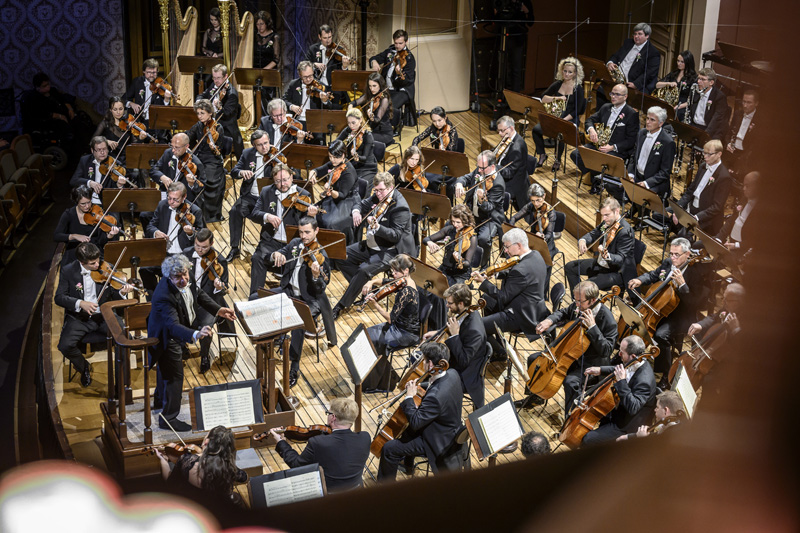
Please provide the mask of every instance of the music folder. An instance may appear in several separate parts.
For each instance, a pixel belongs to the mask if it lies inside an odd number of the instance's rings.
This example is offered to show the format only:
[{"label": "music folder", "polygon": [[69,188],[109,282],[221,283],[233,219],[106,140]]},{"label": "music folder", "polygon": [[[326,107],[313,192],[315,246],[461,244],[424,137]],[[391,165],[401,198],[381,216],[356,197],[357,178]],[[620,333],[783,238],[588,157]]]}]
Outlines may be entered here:
[{"label": "music folder", "polygon": [[264,423],[260,382],[256,379],[246,381],[225,383],[214,385],[195,387],[193,391],[196,420],[196,430],[201,431],[209,430],[219,425],[230,428]]},{"label": "music folder", "polygon": [[524,432],[515,408],[510,393],[507,393],[468,415],[467,424],[468,432],[474,443],[480,460],[495,454],[521,437]]},{"label": "music folder", "polygon": [[256,508],[266,508],[278,505],[298,502],[325,496],[327,491],[322,467],[317,463],[316,463],[251,478],[249,484],[251,499],[251,507]]}]

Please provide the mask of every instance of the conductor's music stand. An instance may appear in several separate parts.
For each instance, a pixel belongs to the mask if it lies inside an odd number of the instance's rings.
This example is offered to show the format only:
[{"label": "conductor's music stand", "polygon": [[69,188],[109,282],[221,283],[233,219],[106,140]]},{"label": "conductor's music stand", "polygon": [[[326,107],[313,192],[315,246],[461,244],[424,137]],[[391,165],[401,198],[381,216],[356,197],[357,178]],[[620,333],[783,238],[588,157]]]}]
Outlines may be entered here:
[{"label": "conductor's music stand", "polygon": [[[324,250],[330,259],[342,260],[343,261],[347,259],[346,246],[347,248],[346,237],[342,232],[318,228],[317,240],[321,246],[327,246]],[[287,242],[294,238],[298,235],[298,226],[292,226],[286,226]]]},{"label": "conductor's music stand", "polygon": [[[668,215],[664,207],[662,198],[645,187],[628,179],[621,180],[622,186],[629,200],[634,204],[639,206],[642,210],[642,222],[662,232],[664,237],[664,243],[662,247],[662,262],[666,251],[669,226],[666,221]],[[645,209],[659,213],[663,217],[664,223],[660,224],[651,217],[644,217]],[[639,237],[641,241],[642,227]]]},{"label": "conductor's music stand", "polygon": [[108,189],[103,189],[101,199],[104,206],[111,206],[113,201],[114,211],[128,210],[131,216],[131,224],[132,238],[136,241],[136,226],[133,222],[135,212],[154,211],[161,200],[161,192],[157,189],[152,188],[144,189],[130,189],[126,188],[120,189]]},{"label": "conductor's music stand", "polygon": [[528,117],[530,113],[539,111],[544,112],[544,108],[541,102],[534,98],[508,89],[504,89],[503,93],[506,99],[507,104],[511,110],[523,115],[521,122],[523,126],[520,134],[524,140],[529,124]]},{"label": "conductor's music stand", "polygon": [[735,255],[722,244],[713,237],[698,228],[693,232],[703,244],[710,257],[722,263],[726,269],[730,272],[732,276],[741,282],[743,278],[743,274],[739,266]]},{"label": "conductor's music stand", "polygon": [[374,72],[371,70],[334,70],[331,75],[331,87],[332,91],[351,92],[356,93],[365,91],[368,85],[368,76]]},{"label": "conductor's music stand", "polygon": [[255,119],[254,128],[260,128],[261,112],[261,97],[260,92],[262,87],[276,87],[279,91],[282,86],[280,70],[274,69],[244,68],[240,67],[234,70],[234,75],[236,82],[242,88],[249,87],[253,88],[255,103]]},{"label": "conductor's music stand", "polygon": [[[701,148],[707,143],[710,138],[709,134],[703,130],[695,126],[676,120],[670,120],[669,123],[673,128],[679,140],[690,148],[690,160],[687,168],[685,188],[688,188],[693,179],[695,164],[695,148]],[[680,147],[680,157],[682,161],[683,146]]]},{"label": "conductor's music stand", "polygon": [[154,129],[158,129],[171,130],[173,135],[179,131],[184,131],[190,129],[198,120],[195,110],[192,106],[159,106],[155,105],[149,107],[150,126]]},{"label": "conductor's music stand", "polygon": [[[528,239],[529,249],[538,251],[541,255],[547,267],[552,266],[552,260],[546,240],[531,232],[525,231],[526,236]],[[507,223],[502,224],[503,233],[505,233],[512,229],[517,228]]]},{"label": "conductor's music stand", "polygon": [[327,134],[329,144],[334,133],[342,131],[347,125],[346,111],[342,110],[330,110],[324,109],[318,110],[308,109],[306,112],[306,129],[310,132]]},{"label": "conductor's music stand", "polygon": [[[545,136],[556,139],[556,145],[554,157],[558,157],[558,143],[561,142],[569,146],[578,147],[580,143],[578,130],[575,123],[556,117],[544,112],[537,112],[539,123]],[[563,155],[562,171],[566,174],[567,162],[567,150],[565,149]],[[553,172],[553,185],[557,184],[557,170]]]},{"label": "conductor's music stand", "polygon": [[[398,189],[405,199],[409,206],[411,213],[418,215],[422,217],[422,234],[420,242],[429,235],[429,218],[438,218],[443,220],[450,218],[451,206],[450,201],[446,196],[430,192],[422,192],[411,188],[403,187],[399,187]],[[421,246],[421,261],[426,264],[426,246]]]},{"label": "conductor's music stand", "polygon": [[181,72],[188,74],[189,71],[194,71],[195,74],[199,75],[199,83],[198,94],[202,94],[205,88],[203,78],[203,74],[210,74],[212,68],[217,65],[225,62],[220,58],[213,58],[202,56],[178,56],[176,62],[179,62]]}]

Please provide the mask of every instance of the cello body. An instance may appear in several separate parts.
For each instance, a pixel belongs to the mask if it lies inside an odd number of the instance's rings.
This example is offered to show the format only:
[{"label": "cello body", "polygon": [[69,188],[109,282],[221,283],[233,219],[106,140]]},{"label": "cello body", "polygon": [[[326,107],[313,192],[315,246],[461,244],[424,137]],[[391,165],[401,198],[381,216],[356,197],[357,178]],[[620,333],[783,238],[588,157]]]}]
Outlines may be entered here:
[{"label": "cello body", "polygon": [[556,346],[552,350],[555,362],[545,352],[536,358],[528,369],[529,379],[526,386],[530,392],[544,399],[552,398],[559,390],[571,365],[588,349],[590,342],[581,323],[582,319],[578,318],[565,327],[564,331],[555,342]]},{"label": "cello body", "polygon": [[719,323],[711,327],[703,338],[702,347],[696,346],[691,350],[683,352],[673,363],[669,371],[668,378],[671,383],[677,372],[679,365],[683,365],[686,373],[695,389],[698,389],[702,385],[704,378],[715,365],[718,359],[711,358],[719,354],[719,349],[726,342],[728,335],[727,328],[725,323]]}]

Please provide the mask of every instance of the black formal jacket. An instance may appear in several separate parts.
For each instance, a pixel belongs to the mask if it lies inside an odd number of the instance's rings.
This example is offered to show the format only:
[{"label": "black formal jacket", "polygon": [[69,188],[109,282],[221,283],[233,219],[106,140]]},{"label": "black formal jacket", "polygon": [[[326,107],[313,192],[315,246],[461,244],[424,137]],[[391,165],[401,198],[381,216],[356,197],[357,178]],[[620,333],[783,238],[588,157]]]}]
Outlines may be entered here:
[{"label": "black formal jacket", "polygon": [[[310,46],[305,53],[306,59],[314,63],[323,63],[325,55],[327,54],[327,48],[319,41]],[[332,81],[332,71],[336,70],[340,70],[343,68],[341,56],[335,53],[334,53],[328,61],[325,70],[326,88],[330,90]],[[317,78],[320,79],[319,72],[315,68],[315,74],[318,74]]]},{"label": "black formal jacket", "polygon": [[[652,366],[646,360],[628,380],[618,381],[612,386],[619,398],[617,406],[602,420],[601,424],[610,422],[626,433],[636,432],[641,425],[649,425],[652,419],[656,402],[656,382]],[[613,374],[614,366],[601,366],[601,375]],[[617,356],[613,362],[622,363]]]},{"label": "black formal jacket", "polygon": [[[290,110],[290,106],[293,105],[302,106],[303,102],[302,89],[302,80],[298,78],[291,81],[286,90],[282,98],[286,104],[288,110]],[[327,103],[323,103],[319,97],[309,97],[310,103],[310,109],[331,109],[332,105],[330,99]]]},{"label": "black formal jacket", "polygon": [[[529,231],[533,233],[539,232],[539,228],[536,222],[537,213],[536,213],[532,202],[528,202],[525,206],[512,216],[509,221],[510,225],[515,225],[519,220],[524,219],[530,226]],[[551,210],[547,217],[547,227],[542,228],[543,237],[548,245],[548,249],[552,258],[558,251],[555,245],[554,232],[556,221],[556,210]]]},{"label": "black formal jacket", "polygon": [[[657,49],[648,39],[640,51],[629,71],[627,81],[633,83],[637,90],[650,94],[655,88],[657,82],[660,65],[660,55]],[[609,60],[615,64],[620,65],[634,45],[633,39],[626,39],[622,46]]]},{"label": "black formal jacket", "polygon": [[404,398],[400,406],[407,416],[409,423],[409,429],[415,434],[421,434],[425,446],[426,454],[431,465],[435,465],[436,459],[442,456],[453,442],[462,425],[461,421],[462,399],[462,381],[456,372],[448,370],[445,375],[437,379],[430,385],[418,408],[413,399]]},{"label": "black formal jacket", "polygon": [[219,156],[214,152],[210,144],[211,136],[204,136],[204,124],[198,121],[190,129],[185,132],[188,136],[194,155],[206,164],[213,161],[217,161],[221,163],[223,156],[230,152],[232,145],[232,139],[226,136],[222,125],[218,122],[216,125],[216,130],[218,134],[218,139],[215,144],[220,153]]},{"label": "black formal jacket", "polygon": [[[261,230],[260,239],[268,242],[274,238],[276,228],[270,223],[264,223],[264,215],[269,214],[277,216],[278,202],[277,187],[273,184],[263,188],[260,192],[259,197],[249,217],[249,219],[261,225]],[[291,225],[297,226],[299,219],[305,215],[293,206],[283,218],[284,227]],[[297,192],[304,196],[309,196],[309,193],[303,189],[297,188]]]},{"label": "black formal jacket", "polygon": [[[191,343],[196,330],[192,329],[184,299],[179,290],[167,277],[162,277],[152,295],[151,300],[151,310],[148,320],[147,336],[160,339],[157,344],[149,348],[151,367],[157,363],[161,356],[167,353],[169,343],[172,339],[182,343]],[[192,293],[195,309],[195,317],[199,308],[203,309],[214,317],[221,307],[205,291],[199,290],[191,275],[187,287]]]},{"label": "black formal jacket", "polygon": [[691,120],[691,124],[707,132],[711,139],[716,139],[723,140],[725,136],[727,126],[728,114],[730,109],[727,102],[727,98],[723,92],[715,86],[712,86],[707,105],[707,108],[704,116],[705,126],[701,126],[694,123],[694,117],[697,106],[701,98],[699,94],[695,93],[692,98],[692,104],[689,110]]},{"label": "black formal jacket", "polygon": [[[54,299],[55,303],[64,308],[66,317],[84,322],[90,320],[90,315],[81,309],[76,313],[75,308],[77,301],[84,299],[83,278],[81,274],[81,266],[79,261],[75,260],[70,263],[65,265],[61,270],[59,282]],[[118,300],[122,298],[118,291],[109,286],[98,301],[99,306],[111,300]],[[99,296],[104,283],[95,283],[95,295]]]},{"label": "black formal jacket", "polygon": [[[237,140],[241,143],[241,133],[238,126],[238,119],[241,114],[241,109],[238,92],[232,84],[228,82],[226,83],[225,96],[221,100],[220,105],[222,114],[218,116],[218,122],[222,125],[226,135],[236,142]],[[206,91],[199,95],[195,100],[206,99],[211,99],[211,96],[217,91],[217,87],[212,83]]]},{"label": "black formal jacket", "polygon": [[647,134],[647,129],[641,129],[638,134],[634,151],[628,165],[628,173],[634,175],[634,181],[638,183],[645,182],[649,189],[661,197],[670,192],[670,179],[676,148],[673,138],[662,127],[651,149],[645,168],[644,174],[639,173],[637,166],[639,156]]},{"label": "black formal jacket", "polygon": [[[744,115],[744,111],[740,108],[735,111],[731,120],[724,144],[732,143],[735,140],[741,126]],[[752,145],[753,138],[761,131],[756,129],[756,125],[758,112],[756,110],[751,121],[744,138],[742,141],[743,152],[749,150]]]},{"label": "black formal jacket", "polygon": [[[414,102],[415,94],[416,61],[413,53],[409,51],[406,60],[406,65],[403,71],[405,79],[398,78],[397,69],[393,72],[391,80],[395,90],[402,90],[408,93],[410,100]],[[380,65],[384,65],[380,72],[385,79],[391,65],[391,60],[396,53],[394,43],[382,52],[369,58],[368,65],[371,65],[373,60],[378,62]],[[408,49],[408,43],[406,43],[406,49]]]},{"label": "black formal jacket", "polygon": [[498,309],[507,310],[519,318],[524,333],[530,334],[535,332],[536,325],[547,313],[544,301],[546,270],[546,266],[540,253],[532,249],[521,261],[511,268],[503,278],[499,289],[487,279],[479,286],[481,291],[488,294],[496,299]]},{"label": "black formal jacket", "polygon": [[[609,254],[608,265],[608,271],[621,273],[625,281],[635,277],[636,267],[634,253],[634,246],[635,238],[633,229],[625,219],[621,217],[620,222],[621,227],[617,232],[615,237],[608,247]],[[604,224],[589,232],[581,238],[588,245],[592,243],[605,231],[600,229],[605,225]],[[595,257],[595,264],[597,264],[597,258]]]},{"label": "black formal jacket", "polygon": [[289,133],[284,133],[280,138],[280,145],[278,145],[274,142],[275,138],[275,133],[280,127],[279,125],[275,125],[270,116],[262,116],[260,123],[260,129],[266,132],[269,136],[270,144],[279,148],[280,149],[283,143],[291,142],[293,138]]},{"label": "black formal jacket", "polygon": [[[379,221],[379,227],[375,234],[375,240],[379,247],[384,250],[395,247],[398,252],[414,257],[416,255],[414,241],[411,229],[411,215],[409,207],[404,197],[398,190],[393,190],[392,195],[392,201]],[[373,194],[354,206],[354,210],[360,212],[364,219],[376,204],[378,203],[377,195]]]},{"label": "black formal jacket", "polygon": [[[179,163],[173,160],[173,152],[172,148],[167,148],[155,166],[151,167],[150,172],[151,180],[156,183],[157,187],[165,193],[168,189],[160,181],[161,177],[165,176],[173,181],[177,181],[185,185],[187,189],[187,199],[191,202],[195,199],[202,189],[202,186],[196,182],[193,187],[189,187],[188,181],[182,171],[176,179],[177,168]],[[205,168],[203,164],[196,155],[192,155],[191,160],[197,166],[196,178],[202,183],[206,182]]]},{"label": "black formal jacket", "polygon": [[[167,200],[162,200],[158,205],[145,231],[146,238],[153,238],[156,230],[161,231],[169,236],[170,218],[174,216],[174,212],[170,210]],[[182,250],[193,245],[194,237],[198,230],[205,227],[201,209],[196,205],[192,205],[190,209],[191,214],[194,215],[195,220],[193,225],[195,229],[194,233],[190,237],[182,228],[174,230],[174,233],[178,235],[177,239]],[[174,235],[169,237],[174,239]],[[180,226],[184,225],[179,222]],[[169,242],[167,245],[169,249]]]},{"label": "black formal jacket", "polygon": [[[358,193],[358,177],[356,169],[350,161],[346,161],[345,168],[342,172],[338,180],[333,184],[332,189],[339,194],[338,198],[329,197],[336,206],[348,197],[352,197]],[[314,169],[318,179],[328,174],[334,166],[328,161],[321,166]],[[330,176],[325,181],[326,184],[332,176]]]},{"label": "black formal jacket", "polygon": [[[200,289],[207,293],[218,303],[222,304],[221,297],[224,293],[220,292],[215,293],[214,281],[210,279],[208,272],[205,272],[200,281]],[[192,264],[190,272],[190,276],[194,280],[197,264],[202,262],[202,258],[194,257],[195,250],[193,246],[183,249],[183,254],[190,260]],[[217,251],[217,262],[222,267],[223,273],[220,277],[221,281],[227,286],[229,278],[228,264],[224,256]]]},{"label": "black formal jacket", "polygon": [[708,183],[700,195],[697,209],[693,208],[694,193],[706,171],[706,166],[704,162],[698,168],[695,178],[678,201],[678,205],[687,210],[698,219],[698,225],[701,230],[709,234],[714,235],[719,231],[723,223],[725,205],[732,186],[732,180],[728,171],[724,164],[720,164],[712,175],[713,182]]},{"label": "black formal jacket", "polygon": [[[639,129],[639,115],[637,111],[626,103],[617,118],[616,125],[609,141],[609,145],[616,146],[616,151],[624,160],[628,157],[635,146],[637,133]],[[587,119],[585,125],[586,134],[596,123],[605,125],[608,119],[611,115],[612,103],[605,104]]]},{"label": "black formal jacket", "polygon": [[[150,84],[149,83],[144,76],[137,76],[128,88],[123,98],[127,106],[130,101],[142,107],[145,103],[145,99],[146,91],[145,86]],[[151,100],[150,105],[165,105],[164,97],[156,93]],[[146,124],[149,122],[142,115],[139,119]]]},{"label": "black formal jacket", "polygon": [[[240,198],[249,194],[254,183],[259,177],[270,177],[272,174],[273,162],[265,166],[260,170],[256,163],[258,153],[256,149],[251,147],[244,150],[241,156],[230,173],[232,179],[243,179],[240,189]],[[253,176],[247,179],[241,178],[240,172],[244,170],[254,172]],[[263,157],[262,165],[273,157],[269,154]],[[255,172],[259,174],[256,176]]]},{"label": "black formal jacket", "polygon": [[[373,152],[374,140],[372,133],[369,131],[364,131],[361,144],[356,151],[360,160],[356,161],[353,159],[350,161],[360,177],[372,177],[377,171],[377,161]],[[345,142],[352,130],[346,126],[335,139]],[[355,141],[347,148],[347,154],[348,160],[352,155],[352,151]]]},{"label": "black formal jacket", "polygon": [[483,390],[484,384],[481,369],[486,359],[490,355],[486,349],[487,335],[479,312],[471,312],[464,319],[460,326],[458,335],[450,337],[444,341],[450,351],[450,368],[459,373],[465,389],[474,401]]},{"label": "black formal jacket", "polygon": [[530,185],[527,169],[527,164],[528,150],[527,145],[522,137],[519,133],[515,133],[513,140],[503,155],[497,162],[498,169],[508,166],[501,171],[508,189],[513,198],[528,198],[527,191]]},{"label": "black formal jacket", "polygon": [[331,492],[336,492],[362,487],[362,477],[365,464],[369,456],[371,440],[370,435],[364,431],[356,433],[349,429],[333,431],[330,435],[321,435],[310,438],[302,453],[298,454],[286,440],[278,441],[276,450],[290,469],[315,463],[323,467],[327,490]]},{"label": "black formal jacket", "polygon": [[[685,284],[678,288],[677,292],[680,300],[677,306],[669,316],[670,322],[677,325],[675,333],[686,332],[690,324],[696,321],[699,308],[707,301],[710,293],[707,281],[709,270],[708,264],[695,264],[686,268],[684,275]],[[672,259],[666,258],[658,268],[642,275],[637,278],[645,285],[660,284],[672,270]]]},{"label": "black formal jacket", "polygon": [[[584,331],[591,344],[583,354],[583,368],[608,365],[616,343],[618,335],[617,323],[611,311],[601,303],[599,310],[595,318],[596,326]],[[568,307],[557,310],[547,317],[556,325],[561,326],[577,318],[576,305],[573,301]]]},{"label": "black formal jacket", "polygon": [[[71,189],[81,186],[87,185],[91,181],[101,182],[103,177],[102,175],[96,175],[94,160],[94,156],[91,154],[85,154],[80,158],[77,166],[70,180],[69,185]],[[104,184],[104,188],[109,188],[114,185],[109,176],[108,181]]]},{"label": "black formal jacket", "polygon": [[[754,223],[752,223],[757,212],[760,214],[759,202],[756,202],[753,208],[744,222],[741,228],[741,237],[740,246],[737,251],[739,255],[742,255],[754,247],[755,243],[759,236]],[[715,237],[723,243],[729,237],[739,213],[740,212],[736,211],[726,218],[722,227]]]},{"label": "black formal jacket", "polygon": [[[497,172],[493,185],[487,192],[484,201],[478,204],[478,215],[476,218],[476,225],[481,223],[490,218],[497,224],[500,225],[506,222],[506,218],[503,206],[507,183],[504,179],[510,167],[502,171]],[[475,185],[478,171],[477,169],[464,176],[457,178],[457,183],[461,183],[465,190],[473,188],[465,196],[465,204],[471,212],[475,195],[478,187],[472,188]]]}]

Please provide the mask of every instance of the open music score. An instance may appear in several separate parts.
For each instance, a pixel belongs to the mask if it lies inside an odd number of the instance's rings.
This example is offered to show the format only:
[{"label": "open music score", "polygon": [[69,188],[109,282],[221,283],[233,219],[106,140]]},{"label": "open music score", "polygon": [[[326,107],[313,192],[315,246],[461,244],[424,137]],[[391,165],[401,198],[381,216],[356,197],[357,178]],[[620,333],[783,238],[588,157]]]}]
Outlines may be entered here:
[{"label": "open music score", "polygon": [[286,294],[282,293],[251,301],[234,302],[235,308],[238,316],[245,324],[252,336],[258,338],[282,330],[303,326],[303,321],[295,309],[294,305]]},{"label": "open music score", "polygon": [[246,381],[199,387],[195,387],[193,391],[198,430],[207,430],[220,425],[230,428],[252,425],[258,423],[263,423],[263,411],[260,406],[262,402],[260,390],[260,384],[258,380],[250,380]]},{"label": "open music score", "polygon": [[698,397],[694,388],[682,364],[679,363],[679,367],[673,380],[671,389],[678,393],[683,403],[685,412],[688,418],[692,419],[698,398]]},{"label": "open music score", "polygon": [[379,360],[374,347],[367,334],[363,324],[359,324],[355,331],[351,335],[341,348],[341,352],[355,385],[361,384]]},{"label": "open music score", "polygon": [[261,508],[298,502],[321,497],[326,494],[326,490],[323,469],[315,463],[304,466],[251,478],[250,483],[251,504],[255,508]]},{"label": "open music score", "polygon": [[523,435],[523,430],[509,393],[507,393],[470,414],[466,424],[471,438],[476,447],[476,452],[481,460],[495,454],[518,439]]}]

